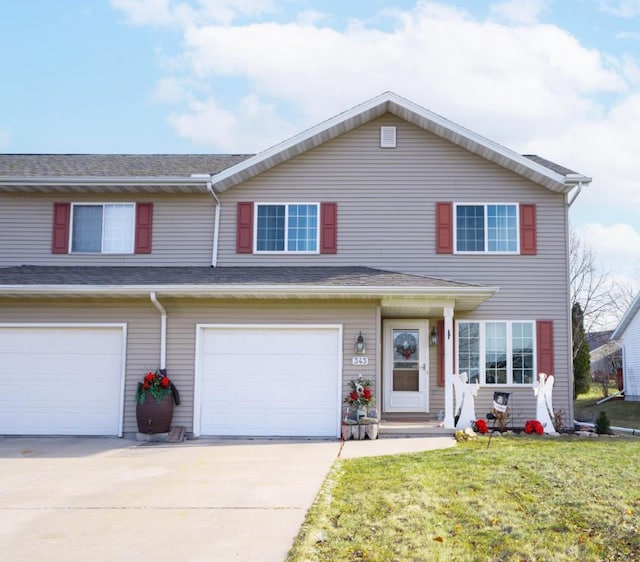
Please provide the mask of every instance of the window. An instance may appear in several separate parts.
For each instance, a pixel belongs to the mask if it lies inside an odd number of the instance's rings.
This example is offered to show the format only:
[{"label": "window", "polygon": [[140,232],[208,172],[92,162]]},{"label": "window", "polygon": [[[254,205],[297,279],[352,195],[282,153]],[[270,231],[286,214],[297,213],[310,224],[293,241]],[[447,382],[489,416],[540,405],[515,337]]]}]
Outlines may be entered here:
[{"label": "window", "polygon": [[476,204],[470,205],[456,204],[455,209],[455,232],[456,240],[455,244],[456,252],[472,252],[515,253],[519,252],[518,227],[518,204]]},{"label": "window", "polygon": [[532,385],[535,379],[535,322],[529,321],[458,321],[457,328],[458,372],[467,372],[470,381],[488,385],[513,384]]},{"label": "window", "polygon": [[72,204],[71,252],[84,253],[113,253],[130,254],[134,252],[134,239],[135,205],[131,204]]},{"label": "window", "polygon": [[319,204],[256,204],[256,234],[255,247],[257,252],[313,253],[318,253],[318,237],[319,227],[318,216]]}]

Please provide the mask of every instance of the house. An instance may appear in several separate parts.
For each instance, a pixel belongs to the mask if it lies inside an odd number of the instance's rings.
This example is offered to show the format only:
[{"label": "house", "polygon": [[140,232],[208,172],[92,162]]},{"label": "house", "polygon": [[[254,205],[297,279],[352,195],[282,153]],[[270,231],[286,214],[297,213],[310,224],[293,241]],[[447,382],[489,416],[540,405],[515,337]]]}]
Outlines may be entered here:
[{"label": "house", "polygon": [[640,294],[638,294],[623,317],[611,336],[611,341],[622,346],[622,366],[624,395],[626,401],[640,401],[640,316],[638,312],[640,309]]},{"label": "house", "polygon": [[591,380],[606,384],[617,375],[617,371],[621,368],[622,356],[622,350],[620,346],[617,342],[611,341],[611,337],[613,330],[589,332],[586,336],[587,342],[589,347]]},{"label": "house", "polygon": [[360,374],[372,380],[378,408],[384,414],[443,415],[446,427],[454,426],[451,374],[465,371],[481,385],[475,408],[482,418],[490,409],[494,391],[509,392],[513,424],[535,417],[534,382],[539,371],[555,375],[554,406],[573,420],[567,248],[569,205],[589,178],[536,156],[518,154],[394,94],[384,93],[257,155],[0,155],[0,434],[53,434],[130,435],[136,432],[134,394],[137,383],[149,369],[166,368],[182,395],[173,420],[195,435],[339,436],[349,382]]}]

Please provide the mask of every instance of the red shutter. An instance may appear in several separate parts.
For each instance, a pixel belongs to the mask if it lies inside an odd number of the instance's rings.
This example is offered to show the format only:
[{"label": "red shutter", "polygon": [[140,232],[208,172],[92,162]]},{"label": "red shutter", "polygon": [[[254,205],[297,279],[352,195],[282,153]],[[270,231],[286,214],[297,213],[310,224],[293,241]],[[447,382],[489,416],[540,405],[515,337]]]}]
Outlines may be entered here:
[{"label": "red shutter", "polygon": [[542,372],[550,375],[554,375],[554,346],[553,321],[549,320],[538,320],[536,325],[537,333],[537,369],[538,373]]},{"label": "red shutter", "polygon": [[321,227],[320,232],[320,253],[325,254],[333,254],[337,253],[337,203],[321,203],[320,208],[320,223]]},{"label": "red shutter", "polygon": [[239,202],[237,205],[236,252],[239,253],[253,253],[253,224],[254,202]]},{"label": "red shutter", "polygon": [[70,213],[70,203],[65,202],[63,203],[54,203],[53,212],[52,239],[52,253],[57,254],[64,254],[68,253],[69,243]]},{"label": "red shutter", "polygon": [[437,385],[443,387],[445,384],[445,351],[444,328],[444,320],[442,319],[437,321],[438,347],[438,362]]},{"label": "red shutter", "polygon": [[453,254],[453,204],[450,202],[438,202],[436,205],[436,253],[441,254]]},{"label": "red shutter", "polygon": [[153,203],[136,203],[136,210],[135,243],[135,254],[150,254],[152,250],[152,225]]},{"label": "red shutter", "polygon": [[524,255],[537,255],[537,235],[536,212],[536,204],[520,204],[520,253]]}]

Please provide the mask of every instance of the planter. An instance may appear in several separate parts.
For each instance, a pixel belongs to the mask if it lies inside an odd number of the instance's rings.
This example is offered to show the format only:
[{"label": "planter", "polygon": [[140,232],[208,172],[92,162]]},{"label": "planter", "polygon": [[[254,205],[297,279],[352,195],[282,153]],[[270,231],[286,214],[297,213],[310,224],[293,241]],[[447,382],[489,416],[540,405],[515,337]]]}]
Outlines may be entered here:
[{"label": "planter", "polygon": [[144,404],[136,404],[136,416],[139,433],[147,434],[166,433],[170,431],[174,405],[173,395],[170,393],[161,400],[157,400],[149,393],[146,398]]}]

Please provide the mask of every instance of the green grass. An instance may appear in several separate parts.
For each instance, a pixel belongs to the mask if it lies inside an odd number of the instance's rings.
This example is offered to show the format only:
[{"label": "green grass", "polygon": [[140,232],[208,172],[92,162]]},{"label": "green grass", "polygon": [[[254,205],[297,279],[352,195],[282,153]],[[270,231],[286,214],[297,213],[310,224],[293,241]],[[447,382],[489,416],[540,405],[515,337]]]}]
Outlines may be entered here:
[{"label": "green grass", "polygon": [[[578,396],[574,403],[574,416],[577,420],[582,421],[593,422],[601,411],[606,411],[612,426],[626,427],[640,430],[640,402],[632,402],[614,399],[599,405],[595,403],[603,397],[601,389],[599,385],[593,384],[589,393]],[[609,394],[611,395],[617,392],[617,388],[609,388]]]},{"label": "green grass", "polygon": [[531,437],[494,438],[487,449],[487,437],[458,444],[455,448],[416,454],[337,461],[310,511],[289,555],[289,561],[528,561],[571,561],[640,560],[640,439],[615,437],[583,438],[570,437],[548,438]]}]

